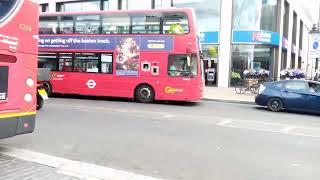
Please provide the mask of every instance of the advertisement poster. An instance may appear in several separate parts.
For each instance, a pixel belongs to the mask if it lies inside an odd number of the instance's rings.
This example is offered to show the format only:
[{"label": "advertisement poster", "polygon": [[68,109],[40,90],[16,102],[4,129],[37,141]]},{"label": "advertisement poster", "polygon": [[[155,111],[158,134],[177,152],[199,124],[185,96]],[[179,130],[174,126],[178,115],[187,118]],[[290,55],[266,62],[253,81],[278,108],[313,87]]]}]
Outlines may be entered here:
[{"label": "advertisement poster", "polygon": [[0,66],[0,101],[5,100],[7,99],[8,87],[8,74],[9,68],[5,66]]},{"label": "advertisement poster", "polygon": [[125,38],[118,39],[116,53],[117,53],[116,66],[116,75],[119,76],[138,76],[139,74],[140,48],[138,38],[130,37],[123,37]]}]

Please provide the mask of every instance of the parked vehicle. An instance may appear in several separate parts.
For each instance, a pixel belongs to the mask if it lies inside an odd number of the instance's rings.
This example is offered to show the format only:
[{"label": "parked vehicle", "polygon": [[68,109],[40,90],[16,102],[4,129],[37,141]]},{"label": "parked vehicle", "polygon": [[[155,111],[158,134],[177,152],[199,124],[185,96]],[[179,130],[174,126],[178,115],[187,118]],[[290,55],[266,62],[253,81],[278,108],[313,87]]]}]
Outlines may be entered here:
[{"label": "parked vehicle", "polygon": [[255,100],[256,104],[263,106],[267,106],[269,110],[276,112],[283,110],[291,110],[307,112],[316,113],[320,113],[320,82],[301,80],[284,80],[286,81],[281,81],[269,83],[261,84],[258,95],[257,95]]}]

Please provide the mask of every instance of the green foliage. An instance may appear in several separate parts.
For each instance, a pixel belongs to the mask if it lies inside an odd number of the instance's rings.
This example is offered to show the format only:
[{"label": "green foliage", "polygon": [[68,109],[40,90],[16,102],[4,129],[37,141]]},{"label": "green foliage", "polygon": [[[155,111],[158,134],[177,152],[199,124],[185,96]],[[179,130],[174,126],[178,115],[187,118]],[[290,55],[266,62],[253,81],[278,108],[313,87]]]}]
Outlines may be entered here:
[{"label": "green foliage", "polygon": [[240,80],[241,76],[240,73],[239,73],[232,71],[231,74],[231,78],[235,79],[239,78]]}]

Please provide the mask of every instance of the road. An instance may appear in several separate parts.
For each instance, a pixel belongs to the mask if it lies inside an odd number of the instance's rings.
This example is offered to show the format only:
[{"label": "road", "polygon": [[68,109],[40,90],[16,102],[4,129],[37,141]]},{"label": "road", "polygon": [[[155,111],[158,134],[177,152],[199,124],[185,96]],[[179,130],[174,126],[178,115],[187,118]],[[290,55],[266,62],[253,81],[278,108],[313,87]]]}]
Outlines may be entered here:
[{"label": "road", "polygon": [[320,121],[319,116],[284,112],[280,113],[273,113],[256,106],[203,101],[198,103],[171,103],[141,104],[133,102],[100,98],[91,99],[87,98],[78,99],[70,97],[51,98],[45,106],[43,110],[38,113],[35,133],[0,141],[2,145],[20,148],[78,161],[114,168],[163,179],[200,180],[269,180],[274,179],[307,180],[320,179],[320,158],[319,154],[320,146]]}]

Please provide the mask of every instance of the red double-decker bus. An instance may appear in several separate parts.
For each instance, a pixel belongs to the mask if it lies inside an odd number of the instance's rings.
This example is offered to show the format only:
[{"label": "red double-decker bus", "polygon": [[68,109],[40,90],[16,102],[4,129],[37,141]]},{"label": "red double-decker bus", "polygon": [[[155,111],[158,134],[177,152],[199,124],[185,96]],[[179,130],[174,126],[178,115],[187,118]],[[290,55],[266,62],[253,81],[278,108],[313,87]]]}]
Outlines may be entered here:
[{"label": "red double-decker bus", "polygon": [[191,101],[197,101],[202,98],[203,90],[203,82],[197,37],[194,12],[190,9],[163,9],[159,10],[91,12],[42,14],[40,18],[39,39],[39,68],[52,68],[52,80],[47,85],[48,94],[54,93],[133,98],[140,102],[147,103],[156,100]]},{"label": "red double-decker bus", "polygon": [[36,109],[36,91],[37,87],[36,83],[37,73],[37,59],[38,49],[37,45],[38,39],[38,5],[34,2],[27,0],[2,0],[0,3],[0,139],[22,134],[33,132],[35,123]]}]

